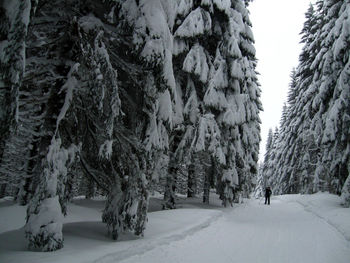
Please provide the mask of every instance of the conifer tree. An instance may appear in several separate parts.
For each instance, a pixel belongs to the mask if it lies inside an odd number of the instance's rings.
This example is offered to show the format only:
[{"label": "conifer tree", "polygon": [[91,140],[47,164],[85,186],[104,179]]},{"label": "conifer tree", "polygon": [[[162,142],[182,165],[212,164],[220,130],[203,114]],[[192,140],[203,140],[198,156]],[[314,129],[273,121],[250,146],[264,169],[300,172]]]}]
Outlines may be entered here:
[{"label": "conifer tree", "polygon": [[[245,4],[240,1],[197,1],[186,0],[69,1],[44,1],[37,5],[37,1],[12,1],[4,0],[0,10],[5,18],[0,24],[1,58],[1,111],[0,174],[3,186],[13,185],[20,203],[28,204],[25,231],[30,250],[53,251],[63,247],[63,217],[67,212],[67,203],[72,197],[72,191],[77,191],[76,177],[90,182],[108,196],[101,220],[107,224],[111,237],[117,239],[121,232],[128,231],[142,236],[147,220],[148,192],[166,169],[166,198],[173,198],[179,169],[186,169],[188,195],[195,194],[200,186],[205,190],[204,202],[208,202],[210,189],[215,183],[225,206],[234,200],[234,191],[241,190],[246,196],[251,189],[257,169],[259,130],[260,93],[255,72],[255,54],[250,22]],[[11,125],[14,118],[16,125]]]},{"label": "conifer tree", "polygon": [[[25,39],[27,35],[29,21],[31,12],[35,9],[35,1],[12,1],[6,0],[1,2],[0,7],[0,13],[1,17],[0,26],[0,110],[0,165],[4,164],[3,158],[4,152],[8,146],[6,146],[6,142],[16,128],[16,122],[18,119],[18,94],[23,78],[25,70],[25,54],[26,50]],[[5,188],[15,188],[18,183],[18,179],[8,180],[10,176],[0,171],[0,196],[5,195]],[[33,2],[33,8],[31,2]]]},{"label": "conifer tree", "polygon": [[261,177],[262,177],[261,181],[263,189],[268,186],[268,179],[270,176],[270,172],[267,171],[272,168],[269,167],[269,166],[271,162],[271,158],[272,152],[274,145],[275,142],[273,132],[271,128],[270,127],[268,134],[265,150],[264,160],[263,165],[261,168],[262,169],[261,173],[262,173]]},{"label": "conifer tree", "polygon": [[[218,164],[218,189],[224,204],[233,199],[233,188],[239,184],[246,194],[250,188],[250,179],[248,175],[256,173],[256,166],[259,137],[258,113],[261,108],[259,100],[259,90],[254,70],[255,66],[253,40],[248,13],[243,3],[239,1],[221,1],[196,3],[191,1],[179,1],[178,13],[174,37],[175,70],[182,69],[177,75],[181,77],[180,82],[184,89],[184,101],[185,129],[180,147],[190,140],[192,151],[209,151]],[[248,148],[252,151],[242,150]]]},{"label": "conifer tree", "polygon": [[[63,27],[60,32],[66,32],[60,40],[65,41],[60,47],[74,46],[62,62],[67,64],[61,68],[69,68],[67,76],[61,76],[66,81],[56,86],[63,85],[60,91],[51,90],[52,97],[59,97],[59,93],[65,95],[55,108],[53,114],[49,110],[45,116],[54,116],[48,119],[47,127],[49,136],[51,131],[55,131],[50,143],[47,136],[41,139],[44,148],[48,147],[58,156],[52,155],[50,149],[47,155],[56,158],[43,157],[47,162],[41,162],[44,173],[39,174],[40,183],[28,209],[28,216],[26,230],[31,247],[43,250],[55,250],[63,246],[61,216],[66,212],[65,205],[69,197],[66,196],[65,185],[70,165],[76,159],[64,157],[69,149],[76,149],[73,153],[78,153],[83,172],[93,178],[96,183],[107,191],[108,195],[106,205],[102,218],[107,225],[113,238],[117,238],[121,231],[130,231],[136,234],[142,234],[145,226],[147,211],[148,194],[146,188],[147,182],[144,171],[146,167],[146,156],[141,142],[145,137],[144,130],[147,123],[145,115],[141,108],[134,108],[139,103],[135,100],[141,98],[132,93],[139,90],[140,82],[135,81],[141,71],[133,62],[126,61],[123,53],[114,53],[110,46],[123,46],[126,42],[115,32],[105,25],[115,22],[112,18],[98,12],[101,11],[110,13],[109,8],[114,9],[106,2],[96,2],[92,5],[79,5],[65,6],[66,10],[57,16],[50,13],[60,9],[52,7],[61,3],[55,2],[42,6],[37,15],[37,19],[43,19],[40,15],[49,15],[64,19],[70,23],[57,23]],[[46,203],[53,200],[57,200],[50,205],[53,218],[49,218],[57,227],[53,229],[50,224],[41,221],[42,213]],[[125,86],[119,87],[116,68],[130,76],[131,84],[124,82]],[[121,110],[120,89],[126,98],[132,98],[129,104],[125,103]],[[75,19],[70,11],[77,9],[83,10],[83,16]],[[154,78],[146,74],[151,88]],[[62,57],[63,50],[57,49],[58,57]],[[37,222],[41,222],[40,231],[37,231]],[[142,95],[151,91],[140,90]],[[123,110],[125,113],[122,119],[120,114]],[[56,168],[58,162],[62,162],[60,166]],[[65,145],[73,145],[67,149]],[[153,95],[158,98],[158,92]],[[119,49],[127,52],[128,49]],[[72,153],[67,155],[74,157]],[[55,65],[60,63],[51,63]]]},{"label": "conifer tree", "polygon": [[257,181],[256,186],[254,190],[254,197],[256,198],[260,198],[264,196],[265,185],[265,181],[263,175],[262,168],[263,170],[263,163],[259,163],[258,170]]},{"label": "conifer tree", "polygon": [[350,177],[349,175],[345,182],[341,193],[342,205],[345,207],[350,207]]},{"label": "conifer tree", "polygon": [[[310,169],[314,171],[312,178],[305,181],[312,181],[313,187],[312,191],[324,190],[328,190],[334,193],[339,192],[347,176],[347,166],[344,162],[348,158],[347,145],[342,142],[348,135],[340,132],[342,125],[345,125],[348,113],[343,110],[341,115],[337,113],[339,109],[338,106],[340,101],[343,101],[343,94],[347,93],[342,83],[346,82],[346,74],[347,62],[345,49],[346,45],[342,37],[348,34],[346,15],[347,3],[338,1],[320,1],[318,4],[318,11],[313,18],[308,19],[315,21],[317,18],[316,36],[308,48],[309,58],[313,59],[310,67],[313,71],[312,76],[312,81],[304,92],[308,95],[302,102],[300,99],[301,111],[305,113],[310,121],[307,121],[304,117],[304,130],[307,132],[305,136],[309,142],[304,148],[305,157],[300,160],[308,160],[311,149],[312,153],[310,164]],[[315,26],[310,28],[309,32],[312,33],[315,31]]]},{"label": "conifer tree", "polygon": [[327,190],[333,193],[340,193],[349,172],[348,168],[349,148],[347,141],[348,136],[346,128],[348,124],[349,114],[347,107],[349,93],[345,87],[348,82],[348,44],[345,40],[349,34],[347,14],[349,8],[348,1],[335,1],[328,0],[317,2],[316,7],[310,6],[306,14],[306,19],[302,33],[302,41],[304,45],[300,58],[300,62],[294,75],[295,80],[290,94],[294,94],[290,100],[286,123],[282,125],[279,138],[280,146],[276,153],[278,160],[275,172],[279,176],[277,189],[281,193],[310,193],[322,190]]},{"label": "conifer tree", "polygon": [[[172,47],[173,41],[171,31],[173,24],[174,1],[126,1],[117,6],[117,16],[120,33],[130,39],[129,44],[120,39],[120,45],[127,53],[118,55],[126,59],[132,67],[142,69],[135,73],[135,78],[140,80],[131,84],[132,90],[126,81],[119,87],[122,91],[123,98],[131,101],[130,105],[122,106],[122,111],[127,115],[121,120],[129,132],[133,134],[135,143],[129,149],[125,147],[125,138],[120,146],[125,149],[126,156],[117,158],[119,164],[115,169],[118,176],[117,185],[110,192],[103,215],[103,219],[111,230],[113,238],[117,238],[121,231],[131,231],[138,235],[143,233],[147,219],[148,193],[147,188],[148,180],[154,180],[152,171],[162,154],[161,153],[169,150],[169,134],[173,127],[178,121],[177,108],[172,106],[177,104],[177,92],[172,65]],[[129,74],[128,68],[118,67],[120,72]]]},{"label": "conifer tree", "polygon": [[349,43],[347,40],[350,34],[348,14],[350,9],[349,1],[325,1],[324,12],[326,12],[325,21],[327,21],[321,30],[321,36],[324,36],[321,43],[322,47],[328,51],[322,53],[320,65],[322,64],[318,91],[313,100],[312,109],[317,112],[313,115],[312,128],[317,131],[321,129],[320,138],[320,147],[322,151],[321,165],[328,190],[334,193],[339,193],[349,173],[348,165],[350,152],[349,137],[349,132],[347,128],[350,124],[349,100],[350,96],[348,85],[350,77],[349,64]]}]

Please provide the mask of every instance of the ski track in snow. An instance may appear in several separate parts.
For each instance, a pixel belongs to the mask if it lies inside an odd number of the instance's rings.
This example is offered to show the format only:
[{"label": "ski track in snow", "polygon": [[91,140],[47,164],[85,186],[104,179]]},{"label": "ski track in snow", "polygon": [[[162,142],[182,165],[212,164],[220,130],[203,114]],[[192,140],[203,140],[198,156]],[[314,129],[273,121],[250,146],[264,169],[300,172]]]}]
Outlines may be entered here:
[{"label": "ski track in snow", "polygon": [[[231,211],[224,212],[224,216],[219,218],[206,228],[180,240],[174,240],[159,247],[155,247],[147,252],[138,253],[120,262],[127,263],[133,263],[140,262],[144,263],[179,262],[199,262],[203,263],[207,262],[268,263],[348,263],[350,258],[350,250],[349,243],[338,233],[340,232],[322,218],[306,210],[299,202],[291,201],[285,201],[275,198],[269,207],[254,200]],[[113,261],[95,261],[106,263]]]},{"label": "ski track in snow", "polygon": [[0,231],[0,263],[41,263],[45,262],[56,263],[115,263],[177,263],[214,263],[349,263],[350,256],[349,227],[350,210],[341,208],[338,197],[327,194],[316,194],[308,196],[296,195],[277,196],[273,197],[269,206],[258,200],[249,200],[243,204],[235,205],[233,209],[229,208],[224,209],[216,205],[210,207],[211,209],[198,209],[199,203],[188,203],[186,209],[181,209],[161,211],[149,214],[149,219],[144,238],[139,238],[129,234],[123,234],[118,242],[113,242],[105,234],[105,226],[100,220],[100,212],[103,203],[95,202],[79,201],[69,206],[69,215],[65,220],[64,232],[65,236],[65,248],[51,253],[32,252],[26,251],[23,228],[17,228],[22,226],[25,208],[5,202],[0,205],[0,227],[4,232]]},{"label": "ski track in snow", "polygon": [[118,262],[136,255],[136,256],[140,257],[149,251],[154,249],[158,249],[162,246],[171,246],[172,243],[176,241],[180,241],[184,239],[189,236],[193,235],[202,230],[208,227],[219,219],[223,214],[218,212],[219,213],[214,213],[214,215],[198,225],[191,228],[185,230],[185,229],[181,232],[176,234],[172,233],[164,237],[158,238],[145,244],[141,244],[136,246],[133,246],[126,250],[121,252],[117,252],[106,255],[93,261],[95,263],[101,263]]},{"label": "ski track in snow", "polygon": [[304,210],[310,213],[324,221],[327,224],[339,233],[341,237],[345,239],[348,243],[349,249],[350,247],[350,238],[346,236],[346,235],[337,225],[333,223],[325,217],[320,214],[311,207],[308,205],[300,201],[295,201],[299,204],[304,208]]}]

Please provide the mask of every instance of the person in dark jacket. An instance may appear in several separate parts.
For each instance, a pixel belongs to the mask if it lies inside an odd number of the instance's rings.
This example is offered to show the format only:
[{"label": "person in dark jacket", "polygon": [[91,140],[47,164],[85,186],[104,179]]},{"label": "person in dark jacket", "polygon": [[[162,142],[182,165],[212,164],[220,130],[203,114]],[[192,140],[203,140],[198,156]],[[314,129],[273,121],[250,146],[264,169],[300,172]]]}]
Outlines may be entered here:
[{"label": "person in dark jacket", "polygon": [[265,192],[265,206],[266,204],[270,205],[270,197],[272,193],[271,189],[270,187],[266,187]]}]

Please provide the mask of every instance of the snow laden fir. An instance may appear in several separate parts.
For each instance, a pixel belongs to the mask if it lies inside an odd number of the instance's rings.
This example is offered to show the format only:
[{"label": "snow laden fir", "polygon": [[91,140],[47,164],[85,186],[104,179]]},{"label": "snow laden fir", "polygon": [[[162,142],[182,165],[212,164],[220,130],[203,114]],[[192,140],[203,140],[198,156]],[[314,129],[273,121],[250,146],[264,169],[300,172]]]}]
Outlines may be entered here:
[{"label": "snow laden fir", "polygon": [[301,33],[303,46],[298,67],[292,72],[288,100],[283,111],[279,129],[270,132],[268,137],[265,158],[259,174],[259,189],[265,185],[271,185],[276,194],[284,194],[299,193],[308,194],[320,191],[327,191],[331,193],[341,195],[343,206],[350,207],[350,129],[350,62],[349,58],[350,44],[350,1],[342,1],[324,0],[310,6],[305,15],[305,22]]},{"label": "snow laden fir", "polygon": [[260,136],[260,122],[258,114],[262,109],[257,79],[254,43],[247,7],[249,1],[235,0],[141,0],[77,1],[3,0],[0,7],[0,101],[0,197],[11,194],[21,205],[28,205],[25,232],[31,250],[52,251],[63,247],[62,220],[67,211],[67,204],[75,195],[103,195],[107,198],[102,217],[113,239],[117,239],[120,233],[127,231],[142,235],[146,226],[149,192],[155,190],[164,191],[164,208],[174,208],[175,191],[192,196],[203,192],[203,202],[209,202],[210,189],[215,188],[225,206],[237,199],[238,194],[246,196],[252,191],[256,174]]}]

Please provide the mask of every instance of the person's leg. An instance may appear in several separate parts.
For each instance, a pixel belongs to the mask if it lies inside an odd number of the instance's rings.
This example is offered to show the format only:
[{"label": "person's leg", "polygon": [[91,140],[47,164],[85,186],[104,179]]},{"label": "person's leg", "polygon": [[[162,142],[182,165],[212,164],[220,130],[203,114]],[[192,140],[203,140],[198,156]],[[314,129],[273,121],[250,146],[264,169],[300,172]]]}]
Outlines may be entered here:
[{"label": "person's leg", "polygon": [[270,195],[268,198],[268,205],[270,205]]},{"label": "person's leg", "polygon": [[267,203],[267,197],[265,195],[265,206]]}]

